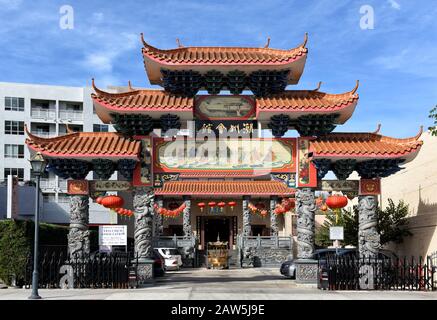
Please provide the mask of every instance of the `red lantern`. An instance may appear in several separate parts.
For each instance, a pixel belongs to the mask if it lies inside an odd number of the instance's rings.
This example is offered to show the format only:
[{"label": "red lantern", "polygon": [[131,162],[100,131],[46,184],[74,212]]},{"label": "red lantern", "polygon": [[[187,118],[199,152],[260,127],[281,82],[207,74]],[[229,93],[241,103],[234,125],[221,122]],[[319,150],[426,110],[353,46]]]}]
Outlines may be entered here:
[{"label": "red lantern", "polygon": [[201,202],[197,204],[201,211],[202,213],[203,211],[203,210],[206,205],[204,202]]},{"label": "red lantern", "polygon": [[214,201],[208,203],[208,205],[209,207],[214,208],[216,206],[216,202],[212,202]]},{"label": "red lantern", "polygon": [[219,202],[217,205],[219,208],[220,206],[220,211],[223,211],[223,209],[226,205],[226,203],[222,201],[223,202]]},{"label": "red lantern", "polygon": [[101,206],[102,204],[105,208],[116,209],[114,208],[119,208],[123,206],[124,202],[123,198],[122,198],[118,196],[111,195],[104,197],[101,201]]},{"label": "red lantern", "polygon": [[98,197],[97,197],[95,201],[97,204],[101,204],[104,197],[100,196]]},{"label": "red lantern", "polygon": [[332,195],[334,196],[329,196],[326,201],[326,204],[329,208],[334,209],[339,209],[344,207],[348,204],[348,200],[347,197],[338,195]]},{"label": "red lantern", "polygon": [[228,202],[228,204],[230,207],[233,212],[234,206],[235,208],[236,202],[235,201],[232,201]]},{"label": "red lantern", "polygon": [[265,205],[263,202],[258,202],[255,206],[258,210],[262,210],[265,209],[266,206]]}]

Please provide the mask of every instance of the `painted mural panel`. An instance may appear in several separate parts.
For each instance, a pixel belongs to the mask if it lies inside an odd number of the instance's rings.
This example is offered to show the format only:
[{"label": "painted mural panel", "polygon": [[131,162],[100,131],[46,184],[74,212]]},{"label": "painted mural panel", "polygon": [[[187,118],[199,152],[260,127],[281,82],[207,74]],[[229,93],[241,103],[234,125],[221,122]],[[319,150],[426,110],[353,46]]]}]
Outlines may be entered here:
[{"label": "painted mural panel", "polygon": [[221,120],[225,119],[232,120],[255,119],[255,103],[252,97],[246,96],[199,96],[196,98],[195,109],[195,114],[198,119]]},{"label": "painted mural panel", "polygon": [[250,171],[283,172],[295,172],[296,164],[296,138],[270,139],[229,139],[205,141],[188,140],[178,139],[174,141],[166,141],[162,138],[154,139],[154,172],[185,172],[217,170],[232,171],[242,171],[246,172]]},{"label": "painted mural panel", "polygon": [[297,138],[298,144],[298,171],[297,169],[298,177],[298,187],[317,187],[317,171],[314,165],[311,161],[309,155],[309,138]]}]

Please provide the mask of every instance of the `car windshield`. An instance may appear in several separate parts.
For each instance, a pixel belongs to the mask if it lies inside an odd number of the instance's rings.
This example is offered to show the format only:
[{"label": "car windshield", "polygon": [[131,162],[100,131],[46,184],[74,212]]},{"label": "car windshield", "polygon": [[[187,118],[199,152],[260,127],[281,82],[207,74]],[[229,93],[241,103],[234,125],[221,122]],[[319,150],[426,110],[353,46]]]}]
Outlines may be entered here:
[{"label": "car windshield", "polygon": [[163,252],[166,255],[178,255],[179,253],[177,249],[164,249]]}]

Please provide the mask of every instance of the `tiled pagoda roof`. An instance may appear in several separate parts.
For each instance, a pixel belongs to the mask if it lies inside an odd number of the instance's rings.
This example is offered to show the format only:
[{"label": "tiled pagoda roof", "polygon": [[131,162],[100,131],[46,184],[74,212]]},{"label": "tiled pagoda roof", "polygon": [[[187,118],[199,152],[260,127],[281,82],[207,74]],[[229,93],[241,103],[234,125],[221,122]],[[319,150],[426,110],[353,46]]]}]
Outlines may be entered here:
[{"label": "tiled pagoda roof", "polygon": [[296,60],[307,54],[308,50],[305,46],[306,40],[298,47],[287,50],[274,49],[266,47],[261,48],[259,47],[183,47],[183,46],[173,49],[165,50],[154,47],[149,44],[142,39],[144,46],[142,50],[144,55],[165,64],[177,65],[198,64],[208,64],[215,65],[230,64],[234,65],[249,64],[286,64]]},{"label": "tiled pagoda roof", "polygon": [[310,150],[313,154],[313,159],[322,158],[376,158],[404,158],[407,160],[412,160],[420,149],[423,143],[419,138],[422,133],[422,127],[419,133],[415,137],[402,139],[393,138],[385,136],[379,134],[379,129],[373,133],[331,133],[327,135],[316,138],[310,142]]},{"label": "tiled pagoda roof", "polygon": [[110,132],[71,132],[58,137],[48,138],[39,137],[32,134],[26,129],[28,137],[25,141],[29,148],[42,153],[45,157],[68,158],[86,159],[87,158],[122,158],[139,159],[141,148],[141,142],[125,138],[118,133]]},{"label": "tiled pagoda roof", "polygon": [[167,50],[159,49],[147,43],[144,39],[143,34],[141,34],[141,39],[143,43],[142,51],[144,60],[144,64],[151,84],[157,84],[162,85],[161,70],[162,68],[175,71],[186,70],[198,71],[202,74],[213,69],[222,71],[226,73],[233,70],[240,70],[248,73],[259,70],[292,70],[288,79],[288,84],[297,84],[303,71],[308,51],[306,45],[308,37],[306,33],[303,43],[294,48],[286,50],[269,48],[269,43],[263,47],[217,47],[209,46],[187,47],[179,45],[179,47]]},{"label": "tiled pagoda roof", "polygon": [[211,196],[218,195],[241,196],[245,195],[264,196],[274,195],[287,196],[295,194],[295,189],[289,188],[281,181],[245,181],[245,183],[233,181],[173,181],[165,182],[162,188],[155,189],[155,195],[196,195]]},{"label": "tiled pagoda roof", "polygon": [[[358,81],[356,87],[352,90],[348,92],[339,94],[332,94],[319,91],[318,88],[314,90],[288,90],[282,93],[260,98],[255,98],[256,103],[257,117],[260,120],[268,120],[274,114],[284,113],[288,114],[293,118],[301,115],[323,113],[340,113],[339,123],[344,123],[352,114],[360,96],[356,93],[358,86]],[[194,99],[179,96],[160,90],[147,89],[139,90],[130,89],[129,91],[121,93],[111,93],[103,91],[97,88],[93,82],[93,87],[95,92],[92,96],[96,107],[96,111],[103,122],[108,123],[112,120],[109,113],[142,113],[151,115],[155,114],[160,115],[166,113],[178,113],[182,119],[192,119],[194,108]]]}]

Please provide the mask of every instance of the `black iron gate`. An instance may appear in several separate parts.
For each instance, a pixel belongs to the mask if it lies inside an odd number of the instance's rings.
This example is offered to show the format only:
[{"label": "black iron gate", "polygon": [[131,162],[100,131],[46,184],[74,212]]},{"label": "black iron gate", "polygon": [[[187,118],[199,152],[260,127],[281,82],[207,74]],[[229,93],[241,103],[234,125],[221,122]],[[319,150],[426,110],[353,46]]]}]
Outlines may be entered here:
[{"label": "black iron gate", "polygon": [[[137,287],[137,258],[131,253],[97,253],[82,257],[77,256],[71,257],[68,256],[66,250],[57,250],[55,251],[47,251],[42,253],[39,260],[39,288],[122,288]],[[24,286],[29,289],[32,283],[33,261],[32,255],[29,255],[27,259],[24,276]]]},{"label": "black iron gate", "polygon": [[425,261],[420,257],[418,260],[413,257],[409,259],[405,258],[401,259],[360,258],[352,257],[340,257],[331,257],[323,261],[319,261],[319,282],[326,281],[328,290],[358,290],[363,289],[386,290],[420,290],[425,291],[437,289],[435,285],[435,278],[436,268],[433,266],[429,256]]}]

